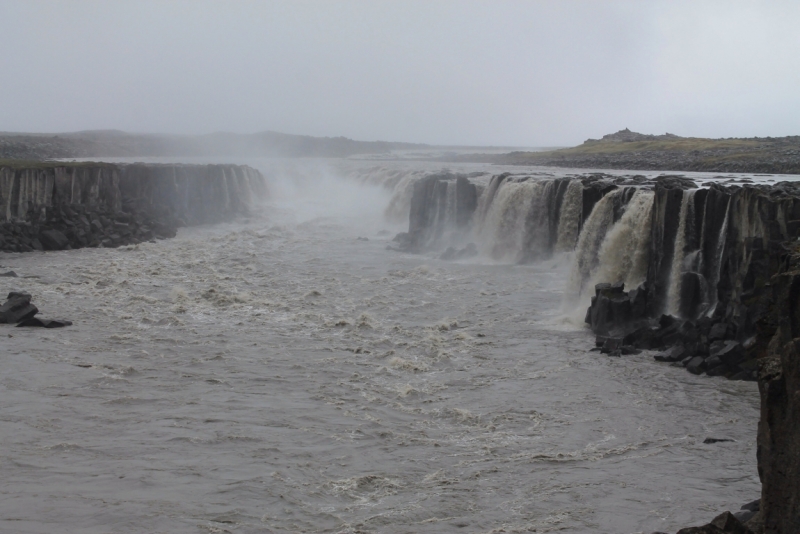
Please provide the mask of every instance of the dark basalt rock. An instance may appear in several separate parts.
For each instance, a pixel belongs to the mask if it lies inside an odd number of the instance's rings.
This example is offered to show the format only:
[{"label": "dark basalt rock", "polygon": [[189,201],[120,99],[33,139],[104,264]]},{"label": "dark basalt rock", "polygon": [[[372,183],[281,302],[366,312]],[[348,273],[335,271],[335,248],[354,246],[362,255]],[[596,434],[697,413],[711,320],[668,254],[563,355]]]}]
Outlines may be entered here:
[{"label": "dark basalt rock", "polygon": [[18,292],[12,292],[8,294],[7,300],[0,308],[0,323],[6,323],[13,324],[31,318],[38,313],[38,308],[31,303],[31,295],[26,293]]},{"label": "dark basalt rock", "polygon": [[251,201],[267,195],[263,175],[248,167],[232,165],[165,165],[143,164],[115,165],[95,164],[39,166],[30,168],[0,167],[0,205],[5,206],[0,216],[0,251],[25,252],[36,250],[60,250],[85,247],[115,247],[175,236],[178,226],[218,222],[247,214]]},{"label": "dark basalt rock", "polygon": [[800,427],[797,423],[800,419],[800,272],[795,268],[800,262],[800,253],[787,256],[785,263],[786,272],[778,274],[771,279],[772,313],[759,324],[763,333],[774,331],[774,335],[758,358],[758,377],[761,400],[761,414],[758,431],[758,456],[759,474],[762,484],[762,494],[760,502],[760,518],[763,523],[763,532],[769,534],[800,532]]},{"label": "dark basalt rock", "polygon": [[41,251],[42,247],[46,250],[61,250],[66,249],[69,245],[69,238],[58,230],[53,229],[42,231],[39,236],[40,247],[33,246]]},{"label": "dark basalt rock", "polygon": [[684,367],[693,374],[706,373],[710,376],[722,376],[738,380],[755,380],[755,349],[747,350],[738,341],[730,339],[716,339],[709,348],[708,338],[726,337],[737,330],[730,323],[718,322],[712,326],[711,319],[703,317],[697,320],[687,320],[669,315],[660,315],[658,319],[648,318],[644,312],[649,306],[647,298],[650,294],[646,284],[626,293],[622,284],[599,283],[595,289],[596,293],[586,314],[586,321],[596,334],[596,344],[606,354],[621,355],[620,347],[625,346],[640,349],[660,349],[660,353],[653,356],[656,361],[668,363],[682,362]]},{"label": "dark basalt rock", "polygon": [[20,327],[33,327],[54,328],[58,328],[72,325],[71,321],[60,319],[41,319],[37,317],[32,317],[21,321],[15,326]]},{"label": "dark basalt rock", "polygon": [[693,374],[702,374],[705,369],[705,361],[703,357],[699,356],[695,356],[690,359],[686,365],[686,369]]},{"label": "dark basalt rock", "polygon": [[746,356],[743,347],[737,342],[729,339],[720,349],[711,353],[711,357],[717,357],[722,364],[726,364],[735,365],[741,362]]},{"label": "dark basalt rock", "polygon": [[699,527],[690,527],[679,530],[677,534],[753,534],[752,531],[743,524],[730,512],[724,512],[712,520],[709,524]]},{"label": "dark basalt rock", "polygon": [[33,317],[39,312],[38,308],[31,303],[32,296],[25,292],[15,292],[8,293],[6,302],[0,308],[0,323],[6,323],[10,324],[17,323],[17,327],[33,327],[56,328],[72,325],[72,322],[61,319],[44,319]]},{"label": "dark basalt rock", "polygon": [[[639,288],[636,292],[624,292],[624,284],[614,284],[602,283],[595,286],[596,295],[592,299],[592,304],[587,311],[586,321],[591,327],[593,331],[599,335],[607,335],[612,329],[621,329],[619,337],[623,337],[628,331],[632,331],[634,326],[639,326],[633,311],[642,308],[643,288]],[[620,339],[620,346],[624,343]]]}]

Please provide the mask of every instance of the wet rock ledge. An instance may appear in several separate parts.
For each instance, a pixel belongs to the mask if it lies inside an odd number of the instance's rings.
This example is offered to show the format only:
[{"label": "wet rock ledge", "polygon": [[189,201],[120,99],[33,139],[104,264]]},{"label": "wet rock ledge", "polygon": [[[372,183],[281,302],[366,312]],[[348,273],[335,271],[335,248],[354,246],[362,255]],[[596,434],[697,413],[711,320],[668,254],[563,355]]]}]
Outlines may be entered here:
[{"label": "wet rock ledge", "polygon": [[267,192],[264,177],[256,170],[246,166],[228,165],[62,163],[20,162],[0,163],[0,252],[28,252],[36,250],[58,250],[87,247],[115,247],[156,239],[173,237],[180,226],[219,222],[249,213],[254,204],[265,197]]}]

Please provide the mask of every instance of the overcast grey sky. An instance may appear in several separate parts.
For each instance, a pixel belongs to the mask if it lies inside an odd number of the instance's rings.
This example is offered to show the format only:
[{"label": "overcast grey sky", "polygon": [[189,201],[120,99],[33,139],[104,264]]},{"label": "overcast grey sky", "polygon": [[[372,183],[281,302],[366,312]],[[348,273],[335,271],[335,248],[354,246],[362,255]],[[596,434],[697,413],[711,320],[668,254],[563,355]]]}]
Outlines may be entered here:
[{"label": "overcast grey sky", "polygon": [[192,133],[278,131],[303,134],[432,143],[535,146],[575,144],[626,127],[646,133],[673,133],[690,136],[776,136],[800,134],[800,1],[568,1],[435,0],[365,1],[169,1],[74,1],[0,0],[0,131],[68,131],[112,128],[138,132]]}]

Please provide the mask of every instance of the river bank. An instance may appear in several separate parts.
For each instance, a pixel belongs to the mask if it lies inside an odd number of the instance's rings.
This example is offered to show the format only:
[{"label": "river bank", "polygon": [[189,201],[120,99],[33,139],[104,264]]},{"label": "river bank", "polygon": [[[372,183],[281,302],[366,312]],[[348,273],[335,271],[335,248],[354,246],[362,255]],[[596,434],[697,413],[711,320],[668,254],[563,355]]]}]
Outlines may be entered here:
[{"label": "river bank", "polygon": [[722,139],[688,138],[668,134],[659,136],[635,133],[626,129],[598,140],[590,139],[576,147],[540,152],[512,152],[504,154],[466,154],[441,159],[445,161],[479,162],[503,165],[533,165],[575,168],[711,172],[728,173],[800,174],[800,137]]}]

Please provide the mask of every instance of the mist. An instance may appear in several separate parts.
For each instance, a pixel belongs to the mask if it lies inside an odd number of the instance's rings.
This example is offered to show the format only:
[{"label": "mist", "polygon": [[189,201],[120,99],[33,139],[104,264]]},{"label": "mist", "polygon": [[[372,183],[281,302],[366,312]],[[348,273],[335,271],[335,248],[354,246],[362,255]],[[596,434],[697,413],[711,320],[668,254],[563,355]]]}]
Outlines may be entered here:
[{"label": "mist", "polygon": [[82,2],[48,1],[3,2],[0,6],[0,64],[5,82],[0,87],[0,131],[61,132],[91,129],[118,129],[131,132],[201,134],[222,131],[250,133],[268,130],[297,134],[460,145],[546,146],[573,145],[626,127],[642,132],[714,137],[791,135],[798,133],[800,66],[800,4],[788,1],[756,2],[709,1],[593,2],[439,1],[246,2],[226,3],[195,1]]},{"label": "mist", "polygon": [[404,225],[385,220],[384,212],[392,196],[393,191],[389,184],[377,184],[361,183],[351,178],[341,169],[332,168],[328,162],[309,160],[280,160],[261,163],[253,162],[264,173],[268,180],[271,197],[268,208],[274,218],[283,223],[298,224],[317,222],[335,226],[345,225],[358,228],[365,237],[372,237],[379,231],[390,228],[396,231],[404,229]]}]

